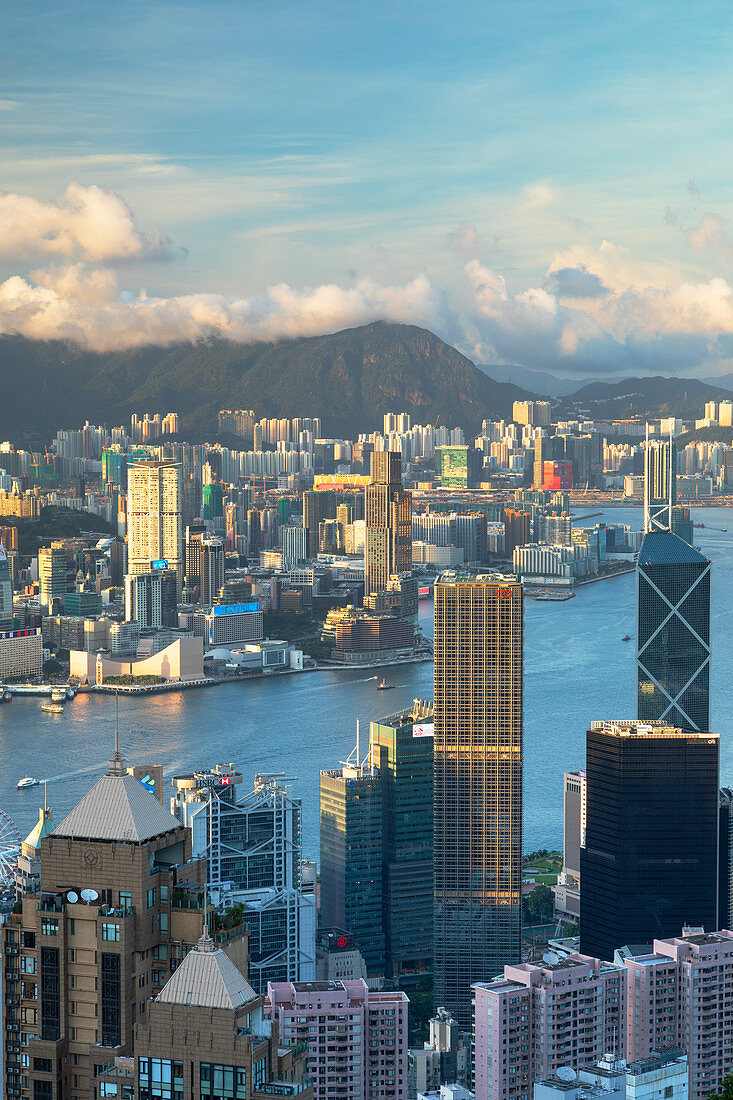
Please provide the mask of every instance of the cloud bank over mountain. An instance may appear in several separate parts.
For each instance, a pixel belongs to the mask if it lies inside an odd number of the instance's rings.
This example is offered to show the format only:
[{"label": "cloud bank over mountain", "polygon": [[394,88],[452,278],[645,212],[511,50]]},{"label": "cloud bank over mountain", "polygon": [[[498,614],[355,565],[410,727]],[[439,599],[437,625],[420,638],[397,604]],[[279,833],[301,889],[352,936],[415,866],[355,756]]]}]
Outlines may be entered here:
[{"label": "cloud bank over mountain", "polygon": [[[158,230],[143,229],[122,197],[101,188],[71,183],[58,199],[45,201],[17,194],[0,195],[0,260],[11,274],[0,284],[0,332],[43,340],[63,338],[99,352],[217,337],[244,343],[319,335],[381,319],[429,327],[480,362],[518,363],[524,367],[567,374],[690,373],[729,369],[733,348],[733,288],[723,274],[692,278],[672,265],[642,261],[614,242],[571,245],[555,252],[537,285],[513,290],[506,273],[485,261],[503,257],[473,226],[461,222],[449,238],[455,268],[447,285],[438,285],[422,271],[402,282],[355,276],[347,285],[327,284],[298,288],[282,283],[245,298],[203,291],[169,296],[126,286],[131,264],[174,262],[186,253]],[[712,213],[682,231],[691,253],[719,264],[730,257],[725,222]],[[529,196],[533,203],[549,201],[545,192]]]}]

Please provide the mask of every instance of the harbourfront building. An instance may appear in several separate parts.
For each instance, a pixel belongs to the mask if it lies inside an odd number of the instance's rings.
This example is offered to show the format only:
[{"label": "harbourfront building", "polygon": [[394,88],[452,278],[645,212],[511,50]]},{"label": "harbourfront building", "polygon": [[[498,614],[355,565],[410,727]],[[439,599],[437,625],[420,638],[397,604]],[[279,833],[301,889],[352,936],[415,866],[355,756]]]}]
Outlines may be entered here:
[{"label": "harbourfront building", "polygon": [[33,678],[42,674],[43,666],[43,641],[41,628],[30,628],[14,631],[0,631],[0,682],[19,677]]},{"label": "harbourfront building", "polygon": [[410,571],[412,563],[412,495],[402,487],[400,451],[372,452],[371,459],[371,479],[365,490],[365,595],[386,590],[391,577]]},{"label": "harbourfront building", "polygon": [[128,569],[130,573],[148,573],[155,562],[167,561],[167,567],[175,570],[177,579],[177,592],[180,596],[183,579],[183,544],[181,466],[176,460],[135,460],[129,462],[127,474],[127,521]]},{"label": "harbourfront building", "polygon": [[716,734],[684,730],[664,722],[598,721],[587,733],[585,800],[585,840],[580,852],[580,946],[584,954],[610,959],[616,949],[625,944],[650,944],[654,939],[674,935],[686,925],[714,929],[717,923],[718,863],[719,739]]},{"label": "harbourfront building", "polygon": [[313,1100],[407,1100],[408,1028],[408,1000],[404,992],[371,992],[363,980],[303,983],[271,983],[267,990],[266,1012],[278,1024],[280,1035],[290,1042],[308,1044],[307,1068],[313,1084]]},{"label": "harbourfront building", "polygon": [[443,574],[434,589],[434,984],[436,1005],[447,1007],[466,1029],[472,1020],[472,982],[495,975],[504,965],[519,962],[521,955],[522,765],[523,605],[522,587],[514,577],[495,574]]},{"label": "harbourfront building", "polygon": [[254,791],[239,799],[242,774],[230,765],[217,765],[214,769],[173,777],[176,793],[170,804],[174,815],[191,830],[193,856],[207,858],[209,892],[218,907],[242,906],[242,922],[248,931],[249,976],[254,988],[263,994],[269,981],[303,981],[315,978],[315,895],[302,881],[301,804],[276,777],[256,776]]}]

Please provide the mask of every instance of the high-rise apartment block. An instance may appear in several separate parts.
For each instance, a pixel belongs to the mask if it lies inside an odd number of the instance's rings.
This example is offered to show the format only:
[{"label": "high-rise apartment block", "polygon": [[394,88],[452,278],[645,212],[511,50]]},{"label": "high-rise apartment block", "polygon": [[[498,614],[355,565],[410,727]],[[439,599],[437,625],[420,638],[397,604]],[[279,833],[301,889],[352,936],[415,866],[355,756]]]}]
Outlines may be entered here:
[{"label": "high-rise apartment block", "polygon": [[167,567],[176,570],[178,594],[180,594],[183,578],[183,542],[181,476],[181,464],[173,460],[135,460],[128,464],[127,532],[128,550],[128,569],[130,573],[148,573],[155,562],[167,562]]},{"label": "high-rise apartment block", "polygon": [[415,700],[411,707],[373,723],[370,727],[371,756],[378,769],[382,787],[383,824],[382,845],[383,915],[385,939],[385,970],[387,977],[423,975],[432,971],[433,929],[433,703]]},{"label": "high-rise apartment block", "polygon": [[191,831],[193,856],[207,858],[209,891],[216,904],[242,906],[242,922],[248,930],[249,978],[254,988],[263,994],[269,981],[307,981],[315,977],[315,896],[302,883],[301,805],[275,777],[256,776],[254,790],[240,799],[237,792],[243,776],[230,765],[217,765],[214,769],[173,777],[177,793],[171,801],[171,810]]},{"label": "high-rise apartment block", "polygon": [[407,1100],[407,1046],[408,1000],[403,992],[370,992],[364,980],[303,983],[271,983],[268,988],[266,1010],[279,1027],[280,1036],[291,1042],[308,1044],[307,1068],[313,1084],[314,1100]]},{"label": "high-rise apartment block", "polygon": [[371,480],[365,491],[365,594],[387,590],[391,577],[409,571],[412,564],[412,494],[402,488],[401,467],[401,455],[398,451],[373,452],[371,459]]},{"label": "high-rise apartment block", "polygon": [[671,525],[670,511],[677,501],[676,480],[676,449],[672,440],[646,439],[644,454],[645,514],[645,531],[654,530],[669,530]]},{"label": "high-rise apartment block", "polygon": [[719,736],[706,732],[691,732],[660,722],[594,722],[587,734],[585,843],[581,850],[580,942],[582,953],[608,959],[624,944],[650,944],[653,939],[673,935],[684,926],[717,927]]},{"label": "high-rise apartment block", "polygon": [[709,726],[710,636],[710,561],[676,535],[664,530],[650,530],[644,536],[638,558],[638,638],[637,649],[638,715],[640,720],[661,720],[692,731],[706,731]]},{"label": "high-rise apartment block", "polygon": [[142,629],[158,629],[177,625],[176,613],[177,603],[177,575],[173,569],[154,569],[146,573],[128,574],[125,578],[125,621],[137,621]]},{"label": "high-rise apartment block", "polygon": [[551,403],[547,401],[515,401],[513,404],[512,419],[515,423],[536,426],[549,426],[551,422]]},{"label": "high-rise apartment block", "polygon": [[474,1067],[475,1100],[531,1100],[533,1083],[552,1073],[560,1066],[580,1067],[598,1061],[607,1050],[624,1054],[627,1013],[626,973],[623,965],[607,963],[582,955],[572,955],[553,964],[540,965],[526,964],[504,967],[503,978],[475,984]]},{"label": "high-rise apartment block", "polygon": [[52,612],[54,600],[58,599],[63,603],[68,587],[68,554],[65,548],[59,544],[51,547],[41,547],[38,552],[38,564],[40,588],[40,602]]},{"label": "high-rise apartment block", "polygon": [[523,599],[521,585],[511,576],[445,574],[434,587],[434,962],[436,1004],[448,1008],[465,1028],[471,1023],[471,983],[497,974],[503,965],[520,961],[521,941]]},{"label": "high-rise apartment block", "polygon": [[320,853],[321,857],[320,928],[341,928],[351,933],[364,958],[369,976],[380,976],[385,974],[385,937],[383,921],[383,792],[379,772],[373,764],[366,762],[359,764],[346,764],[340,769],[320,772]]},{"label": "high-rise apartment block", "polygon": [[627,1023],[626,1036],[627,1056],[629,1060],[648,1058],[655,1050],[679,1046],[688,1057],[690,1100],[704,1100],[718,1088],[724,1076],[733,1070],[733,1035],[730,1024],[733,1013],[733,931],[720,931],[654,940],[651,953],[625,955],[623,960],[627,973]]}]

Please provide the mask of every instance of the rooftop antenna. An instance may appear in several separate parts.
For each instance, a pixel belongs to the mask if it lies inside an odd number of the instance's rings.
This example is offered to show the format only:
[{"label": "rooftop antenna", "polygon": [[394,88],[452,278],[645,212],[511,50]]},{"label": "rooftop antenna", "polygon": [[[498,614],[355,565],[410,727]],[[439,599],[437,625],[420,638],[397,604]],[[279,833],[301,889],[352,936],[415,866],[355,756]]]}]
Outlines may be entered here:
[{"label": "rooftop antenna", "polygon": [[44,818],[47,817],[48,813],[47,786],[47,779],[44,779]]}]

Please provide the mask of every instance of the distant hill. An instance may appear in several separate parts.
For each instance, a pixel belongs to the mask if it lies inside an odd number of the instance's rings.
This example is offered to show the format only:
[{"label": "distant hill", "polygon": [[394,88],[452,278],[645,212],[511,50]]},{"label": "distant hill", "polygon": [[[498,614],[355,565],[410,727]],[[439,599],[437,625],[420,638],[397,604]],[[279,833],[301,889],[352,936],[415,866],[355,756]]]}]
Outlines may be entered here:
[{"label": "distant hill", "polygon": [[706,401],[733,397],[730,391],[696,379],[673,377],[654,376],[640,378],[632,377],[616,382],[591,382],[569,396],[562,398],[555,415],[574,415],[580,412],[585,412],[592,417],[602,419],[610,418],[621,419],[634,416],[665,417],[672,416],[690,419],[702,417]]},{"label": "distant hill", "polygon": [[498,381],[509,381],[537,394],[551,397],[566,396],[574,393],[589,383],[591,379],[575,379],[557,376],[544,371],[532,370],[516,364],[478,364],[479,369]]},{"label": "distant hill", "polygon": [[415,422],[462,426],[471,432],[480,428],[482,419],[509,417],[514,400],[533,396],[512,383],[494,381],[463,355],[429,331],[412,326],[379,322],[329,335],[267,344],[241,345],[220,340],[106,353],[91,352],[64,342],[39,342],[17,337],[0,337],[0,437],[20,442],[47,438],[58,428],[77,428],[86,420],[111,426],[129,422],[131,412],[179,411],[184,433],[212,438],[216,430],[216,412],[223,407],[252,407],[259,416],[321,416],[325,433],[349,436],[379,427],[384,412],[410,412]]}]

